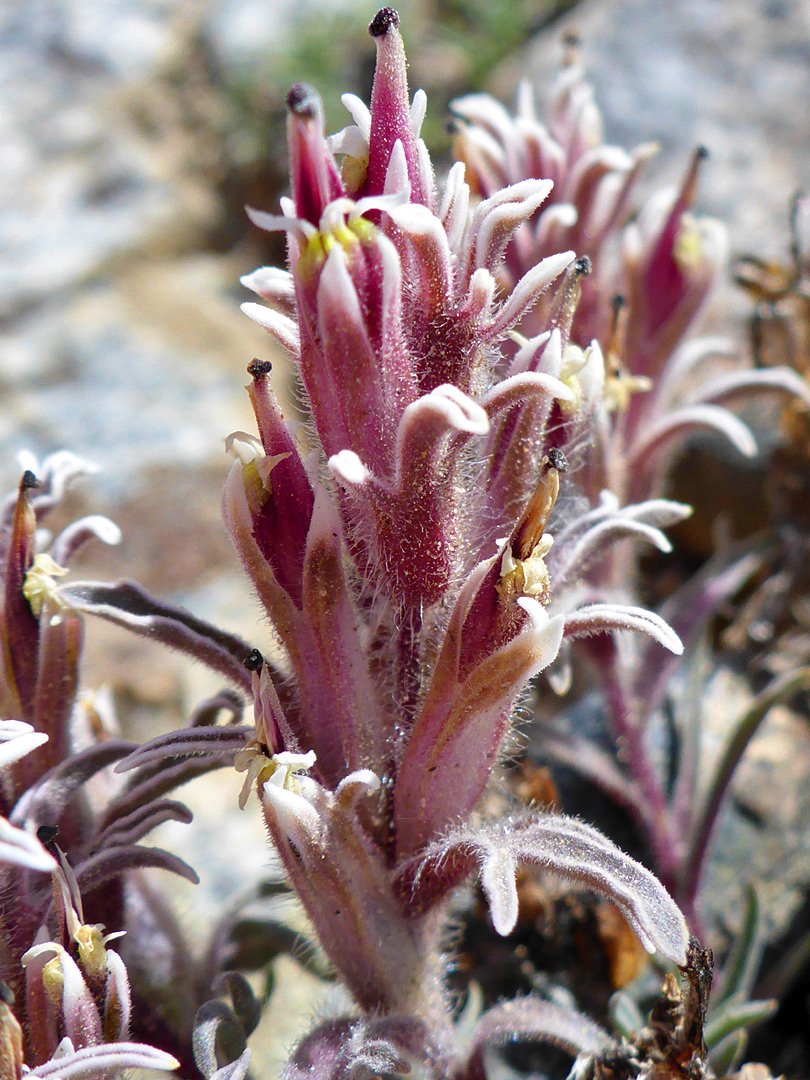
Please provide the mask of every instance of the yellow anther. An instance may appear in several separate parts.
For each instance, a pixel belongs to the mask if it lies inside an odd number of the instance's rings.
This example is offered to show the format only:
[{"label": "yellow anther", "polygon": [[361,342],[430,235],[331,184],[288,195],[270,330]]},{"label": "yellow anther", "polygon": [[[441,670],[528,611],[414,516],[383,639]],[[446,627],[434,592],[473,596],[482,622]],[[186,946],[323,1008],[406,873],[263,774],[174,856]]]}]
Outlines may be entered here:
[{"label": "yellow anther", "polygon": [[106,959],[105,938],[103,934],[103,926],[99,924],[93,925],[83,924],[74,935],[74,939],[77,943],[80,960],[86,974],[92,978],[100,979],[106,975]]},{"label": "yellow anther", "polygon": [[56,579],[68,573],[67,569],[58,565],[51,556],[45,553],[41,553],[36,556],[25,577],[22,589],[23,595],[28,602],[34,615],[38,616],[47,600],[56,608],[63,609],[67,606],[58,594]]},{"label": "yellow anther", "polygon": [[704,260],[704,247],[702,234],[698,224],[692,215],[685,213],[682,217],[674,246],[673,255],[680,269],[687,273],[692,273],[699,270]]},{"label": "yellow anther", "polygon": [[503,552],[500,580],[497,587],[501,597],[507,604],[522,596],[529,596],[547,605],[550,598],[550,583],[545,558],[553,544],[553,538],[545,529],[559,493],[560,485],[560,473],[567,469],[567,462],[562,451],[554,448],[541,464],[541,475],[535,491]]},{"label": "yellow anther", "polygon": [[42,982],[50,1003],[57,1015],[61,1015],[64,978],[62,970],[61,951],[44,965],[42,973]]},{"label": "yellow anther", "polygon": [[564,415],[575,415],[581,409],[583,393],[581,381],[579,377],[581,373],[588,365],[591,355],[590,347],[584,350],[574,344],[568,344],[563,355],[560,373],[560,379],[574,395],[573,399],[568,401],[559,401],[559,406]]},{"label": "yellow anther", "polygon": [[234,759],[234,766],[237,772],[245,772],[246,776],[238,800],[239,809],[244,809],[250,794],[257,780],[262,784],[268,780],[277,767],[272,758],[267,755],[266,750],[257,740],[253,740],[243,749],[237,753]]},{"label": "yellow anther", "polygon": [[626,411],[634,394],[649,391],[653,386],[653,380],[646,376],[636,376],[623,373],[619,368],[606,378],[604,388],[604,403],[608,412],[622,412]]}]

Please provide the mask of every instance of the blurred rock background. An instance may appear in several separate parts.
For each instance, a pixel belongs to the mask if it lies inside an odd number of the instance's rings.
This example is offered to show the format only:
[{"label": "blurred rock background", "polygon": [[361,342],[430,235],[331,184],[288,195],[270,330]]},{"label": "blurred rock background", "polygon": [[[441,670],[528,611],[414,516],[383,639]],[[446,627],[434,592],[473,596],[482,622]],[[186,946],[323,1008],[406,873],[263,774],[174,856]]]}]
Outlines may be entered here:
[{"label": "blurred rock background", "polygon": [[[291,81],[310,81],[323,93],[330,131],[346,123],[338,93],[368,95],[375,52],[365,29],[376,5],[344,0],[6,0],[0,6],[0,476],[6,490],[16,482],[15,453],[24,447],[40,456],[63,446],[91,458],[102,470],[75,494],[68,512],[107,512],[125,531],[122,548],[88,551],[81,572],[89,576],[126,576],[267,648],[270,639],[233,559],[219,516],[219,491],[228,466],[222,441],[231,430],[253,428],[243,387],[252,356],[273,359],[277,386],[289,391],[292,377],[266,336],[238,311],[245,294],[237,279],[258,265],[283,261],[281,241],[249,226],[243,204],[273,209],[285,185],[284,94]],[[428,138],[437,165],[447,160],[446,104],[455,94],[485,88],[510,103],[518,78],[529,76],[543,97],[558,63],[562,34],[578,32],[611,139],[627,146],[655,138],[662,150],[650,168],[647,186],[678,180],[693,146],[704,143],[712,153],[701,182],[699,208],[728,222],[733,252],[783,258],[787,250],[787,210],[792,193],[810,181],[810,4],[783,0],[402,0],[399,6],[412,83],[429,91]],[[217,688],[204,672],[106,627],[90,627],[86,677],[90,684],[112,683],[121,724],[142,739],[181,722],[192,705]],[[222,775],[188,796],[203,824],[193,835],[209,875],[206,896],[220,903],[232,887],[233,866],[204,823],[228,814],[230,835],[247,854],[244,878],[264,873],[269,861],[255,815],[232,814],[238,778]],[[728,284],[712,307],[711,320],[744,341],[751,301]],[[190,921],[204,917],[189,889],[179,901]],[[284,1039],[308,1022],[304,1005]],[[180,827],[164,844],[189,844]]]}]

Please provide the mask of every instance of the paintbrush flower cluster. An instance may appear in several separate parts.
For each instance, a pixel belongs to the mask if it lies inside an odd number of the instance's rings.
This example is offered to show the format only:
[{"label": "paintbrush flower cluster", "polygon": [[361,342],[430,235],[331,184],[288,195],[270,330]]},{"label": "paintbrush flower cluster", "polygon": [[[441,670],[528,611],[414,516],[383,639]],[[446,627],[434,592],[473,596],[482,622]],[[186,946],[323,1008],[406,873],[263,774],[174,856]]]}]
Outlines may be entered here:
[{"label": "paintbrush flower cluster", "polygon": [[73,454],[61,452],[45,460],[40,468],[28,459],[19,487],[2,506],[2,614],[3,678],[0,690],[0,894],[0,1078],[18,1080],[21,1075],[65,1078],[106,1077],[126,1068],[176,1069],[178,1062],[170,1053],[130,1039],[131,994],[126,968],[119,954],[106,946],[122,932],[103,933],[104,925],[85,923],[81,893],[110,922],[122,920],[125,871],[136,866],[161,866],[197,880],[193,871],[171,854],[136,843],[163,819],[188,820],[188,811],[178,803],[159,799],[160,790],[110,793],[103,807],[89,798],[86,783],[135,748],[133,743],[101,737],[102,719],[93,702],[77,699],[83,633],[82,618],[57,595],[56,583],[79,548],[92,539],[117,544],[121,533],[110,520],[95,515],[76,521],[44,545],[43,518],[62,498],[70,482],[93,468]]},{"label": "paintbrush flower cluster", "polygon": [[[474,1080],[486,1076],[489,1050],[513,1039],[548,1039],[586,1056],[611,1050],[611,1038],[588,1018],[535,996],[497,1005],[459,1027],[446,984],[447,930],[453,895],[479,877],[497,933],[509,935],[518,918],[517,874],[528,863],[603,893],[616,904],[647,950],[684,967],[697,956],[684,916],[656,877],[587,823],[554,813],[524,812],[489,821],[478,805],[501,761],[516,705],[530,680],[558,661],[558,691],[578,639],[607,641],[599,657],[608,684],[616,632],[645,633],[660,653],[681,654],[681,640],[660,616],[632,603],[632,539],[670,548],[662,529],[686,517],[690,508],[661,497],[662,478],[675,443],[698,424],[722,430],[743,453],[754,452],[750,432],[718,402],[729,395],[766,386],[796,389],[785,373],[731,375],[710,383],[693,378],[706,349],[678,346],[722,265],[723,230],[689,216],[700,154],[679,191],[656,198],[629,228],[629,199],[648,146],[630,155],[602,144],[598,115],[575,63],[565,70],[545,129],[524,92],[515,118],[480,95],[454,105],[457,163],[439,185],[420,133],[426,96],[409,97],[397,14],[386,7],[370,23],[378,57],[370,108],[351,94],[343,99],[355,123],[328,140],[317,93],[299,84],[287,95],[291,190],[278,215],[250,210],[255,225],[287,235],[288,268],[260,268],[243,280],[265,303],[243,306],[297,365],[312,425],[304,432],[286,421],[271,386],[271,364],[254,359],[247,370],[259,437],[237,432],[227,441],[236,458],[223,495],[226,526],[277,637],[268,655],[125,582],[109,585],[60,580],[71,553],[91,534],[114,543],[115,528],[101,518],[77,523],[44,551],[36,547],[36,519],[60,492],[72,457],[27,473],[5,516],[3,638],[5,679],[0,762],[8,766],[0,806],[0,881],[19,901],[4,923],[1,976],[18,1004],[0,1004],[0,1038],[12,1051],[1,1080],[20,1080],[24,1055],[36,1076],[101,1077],[135,1066],[194,1070],[180,1034],[153,1048],[130,1042],[130,992],[125,968],[100,925],[84,923],[83,895],[114,930],[131,918],[123,887],[130,869],[151,865],[193,876],[180,859],[137,843],[156,823],[189,815],[166,791],[223,762],[245,774],[240,806],[261,808],[271,841],[354,1008],[319,1025],[293,1053],[286,1075],[292,1080],[399,1075]],[[79,749],[76,694],[83,613],[113,621],[199,658],[232,684],[185,728],[138,748],[88,730]],[[237,1080],[248,1074],[250,1050],[224,1055],[213,1025],[193,1045],[204,1075]],[[114,762],[131,777],[112,786],[101,809],[82,793],[86,782]],[[218,712],[240,713],[237,692],[253,700],[255,726],[216,725]],[[607,255],[623,232],[618,269]]]}]

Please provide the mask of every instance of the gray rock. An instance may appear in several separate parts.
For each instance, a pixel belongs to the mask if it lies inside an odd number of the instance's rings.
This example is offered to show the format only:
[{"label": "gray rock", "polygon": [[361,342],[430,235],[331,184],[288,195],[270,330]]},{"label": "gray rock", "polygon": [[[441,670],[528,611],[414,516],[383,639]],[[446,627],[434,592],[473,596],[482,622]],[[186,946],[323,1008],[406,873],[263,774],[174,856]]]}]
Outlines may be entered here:
[{"label": "gray rock", "polygon": [[710,152],[700,188],[699,209],[725,220],[730,228],[733,251],[784,254],[788,202],[796,189],[810,184],[810,117],[805,105],[810,97],[810,7],[807,3],[773,0],[585,0],[500,69],[494,84],[508,101],[518,78],[528,77],[543,89],[559,63],[561,35],[574,30],[582,37],[587,70],[596,87],[609,139],[627,147],[651,140],[659,142],[663,151],[648,169],[651,181],[676,181],[692,148],[702,143]]}]

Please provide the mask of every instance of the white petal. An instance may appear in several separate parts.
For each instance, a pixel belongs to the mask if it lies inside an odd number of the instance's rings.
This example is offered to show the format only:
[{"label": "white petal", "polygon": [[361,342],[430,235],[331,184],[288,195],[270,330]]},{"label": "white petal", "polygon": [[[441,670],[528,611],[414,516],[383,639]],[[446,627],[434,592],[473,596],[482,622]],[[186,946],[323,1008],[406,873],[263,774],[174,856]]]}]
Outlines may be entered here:
[{"label": "white petal", "polygon": [[644,432],[631,448],[631,464],[642,462],[663,447],[679,434],[701,427],[713,429],[724,435],[744,457],[754,457],[757,452],[757,444],[749,428],[739,419],[722,406],[708,404],[698,404],[684,407],[666,415]]},{"label": "white petal", "polygon": [[384,186],[384,195],[390,195],[402,191],[409,187],[407,161],[401,140],[397,139],[392,149],[386,171]]},{"label": "white petal", "polygon": [[48,734],[35,731],[31,725],[20,721],[9,720],[0,722],[0,770],[14,763],[48,741]]},{"label": "white petal", "polygon": [[682,642],[673,629],[657,614],[635,606],[604,603],[584,607],[566,617],[565,624],[565,636],[583,636],[615,630],[637,630],[648,634],[674,654],[681,655],[684,649]]},{"label": "white petal", "polygon": [[332,135],[327,140],[330,151],[335,155],[342,154],[362,160],[366,159],[369,151],[368,144],[368,139],[357,126],[351,125]]},{"label": "white petal", "polygon": [[290,272],[276,267],[260,267],[250,274],[244,275],[240,278],[241,284],[266,300],[273,302],[288,302],[293,300],[295,293],[293,276]]},{"label": "white petal", "polygon": [[[247,215],[253,224],[265,231],[296,231],[308,239],[316,235],[317,229],[309,222],[291,215],[285,212],[281,215],[275,215],[249,207],[245,207]],[[290,200],[287,200],[287,206],[282,205],[282,211],[290,209]]]},{"label": "white petal", "polygon": [[414,94],[410,110],[410,118],[414,139],[418,140],[420,136],[423,122],[426,114],[427,102],[427,96],[423,89],[418,89]]},{"label": "white petal", "polygon": [[529,307],[535,303],[539,296],[566,268],[576,255],[572,250],[545,258],[525,274],[518,282],[507,300],[500,309],[490,331],[491,335],[499,334],[513,325]]},{"label": "white petal", "polygon": [[290,789],[272,784],[272,777],[263,787],[262,799],[268,812],[272,814],[281,830],[299,849],[304,850],[320,832],[320,817],[313,805],[306,797]]},{"label": "white petal", "polygon": [[347,110],[355,124],[360,130],[367,144],[370,138],[371,120],[371,114],[369,109],[365,102],[356,95],[349,93],[344,93],[341,97],[341,102]]},{"label": "white petal", "polygon": [[347,449],[340,452],[330,457],[327,463],[329,469],[337,478],[350,485],[357,486],[367,483],[371,480],[372,475],[355,452]]},{"label": "white petal", "polygon": [[482,886],[488,902],[494,928],[499,935],[506,936],[514,929],[518,916],[519,902],[516,884],[517,864],[509,848],[505,846],[492,848],[484,862],[481,879]]},{"label": "white petal", "polygon": [[241,310],[250,318],[271,334],[282,347],[293,356],[297,356],[300,350],[300,342],[297,322],[288,316],[259,304],[250,302],[241,304]]},{"label": "white petal", "polygon": [[11,825],[4,817],[0,817],[0,864],[9,864],[22,866],[35,871],[52,872],[57,868],[56,860],[48,853],[36,837]]},{"label": "white petal", "polygon": [[273,756],[272,760],[280,765],[284,766],[293,771],[298,771],[311,769],[314,765],[316,761],[316,753],[311,750],[305,753],[299,753],[287,751],[283,751]]},{"label": "white petal", "polygon": [[489,421],[486,411],[469,396],[452,384],[445,384],[436,388],[429,394],[412,403],[405,411],[428,405],[443,416],[449,426],[460,432],[483,435],[489,431]]}]

